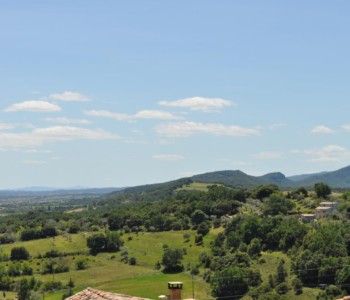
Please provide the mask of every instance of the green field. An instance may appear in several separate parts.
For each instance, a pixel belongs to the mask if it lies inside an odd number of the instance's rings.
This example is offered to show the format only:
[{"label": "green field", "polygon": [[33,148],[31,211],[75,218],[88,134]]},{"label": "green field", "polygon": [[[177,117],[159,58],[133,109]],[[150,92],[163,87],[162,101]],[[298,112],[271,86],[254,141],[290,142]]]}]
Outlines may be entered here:
[{"label": "green field", "polygon": [[[57,237],[53,239],[47,239],[25,242],[21,242],[11,245],[6,245],[1,248],[4,253],[9,254],[12,247],[17,246],[23,246],[27,248],[33,258],[28,262],[33,267],[36,277],[44,282],[56,280],[66,283],[71,277],[76,286],[73,292],[77,292],[87,287],[91,287],[108,291],[127,294],[155,299],[162,294],[167,294],[167,281],[184,281],[184,298],[192,298],[192,278],[188,272],[177,274],[165,274],[154,269],[155,263],[161,259],[163,251],[163,245],[167,244],[169,247],[186,248],[186,254],[183,262],[185,266],[197,264],[199,254],[203,251],[209,252],[210,243],[221,229],[214,229],[205,238],[203,246],[196,246],[194,242],[195,232],[191,231],[183,231],[156,233],[123,234],[123,238],[130,257],[134,256],[137,260],[137,266],[132,266],[122,263],[120,253],[115,254],[105,253],[94,256],[88,255],[88,250],[86,246],[86,240],[88,235],[84,233]],[[81,252],[81,254],[70,255],[65,258],[71,266],[70,272],[53,275],[39,275],[44,260],[35,257],[53,249],[68,253],[74,253]],[[263,281],[267,280],[269,274],[275,274],[279,260],[283,258],[289,267],[290,263],[288,256],[279,252],[272,253],[263,253],[262,257],[267,262],[263,264],[254,263],[252,267],[261,271]],[[209,285],[203,281],[202,276],[198,275],[193,278],[194,292],[196,299],[211,299]],[[315,299],[318,289],[304,289],[304,293],[296,297],[291,290],[283,299]],[[74,261],[83,257],[88,260],[89,268],[81,271],[74,270]],[[63,291],[44,295],[46,299],[58,300],[62,298]],[[191,233],[191,238],[189,242],[184,242],[183,233]],[[290,282],[291,275],[287,278]],[[244,299],[250,299],[247,295]]]},{"label": "green field", "polygon": [[177,190],[194,190],[206,192],[208,191],[208,186],[213,185],[211,184],[197,182],[193,182],[193,183],[186,185],[185,185]]}]

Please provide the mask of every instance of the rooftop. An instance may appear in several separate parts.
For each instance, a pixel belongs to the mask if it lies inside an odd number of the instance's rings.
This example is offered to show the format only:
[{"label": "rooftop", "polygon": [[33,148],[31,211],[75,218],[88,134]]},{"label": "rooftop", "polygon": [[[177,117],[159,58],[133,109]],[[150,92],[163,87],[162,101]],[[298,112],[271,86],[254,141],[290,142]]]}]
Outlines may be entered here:
[{"label": "rooftop", "polygon": [[328,207],[322,207],[320,206],[315,209],[317,210],[330,210],[333,208],[326,206]]},{"label": "rooftop", "polygon": [[146,298],[142,298],[126,295],[102,291],[96,289],[90,288],[88,288],[66,299],[73,300],[146,300]]}]

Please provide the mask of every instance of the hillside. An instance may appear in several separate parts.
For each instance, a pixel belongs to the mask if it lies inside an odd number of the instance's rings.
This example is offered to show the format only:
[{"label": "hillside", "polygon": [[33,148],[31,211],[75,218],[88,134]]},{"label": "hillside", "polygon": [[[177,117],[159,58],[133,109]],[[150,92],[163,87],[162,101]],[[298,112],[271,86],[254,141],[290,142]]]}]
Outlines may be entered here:
[{"label": "hillside", "polygon": [[314,174],[304,175],[304,177],[292,177],[291,180],[297,185],[310,186],[318,182],[324,182],[331,186],[335,188],[350,188],[350,166],[334,171],[330,172],[325,172]]},{"label": "hillside", "polygon": [[247,188],[252,188],[260,185],[269,184],[273,184],[283,188],[310,187],[319,182],[323,182],[334,188],[350,188],[350,166],[335,171],[310,174],[306,174],[287,177],[282,173],[278,172],[270,173],[260,176],[255,176],[249,175],[239,170],[228,170],[211,172],[195,175],[191,177],[180,179],[168,182],[153,184],[131,187],[111,193],[112,196],[119,194],[130,195],[143,195],[150,199],[156,199],[160,196],[169,196],[177,189],[185,185],[188,185],[194,182],[209,184],[223,184],[229,186]]}]

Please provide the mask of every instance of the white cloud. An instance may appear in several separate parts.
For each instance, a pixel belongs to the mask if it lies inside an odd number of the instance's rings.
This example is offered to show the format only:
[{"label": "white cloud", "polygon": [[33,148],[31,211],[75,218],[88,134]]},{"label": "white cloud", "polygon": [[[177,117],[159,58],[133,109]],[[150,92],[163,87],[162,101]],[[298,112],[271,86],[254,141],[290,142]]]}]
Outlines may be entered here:
[{"label": "white cloud", "polygon": [[152,158],[156,160],[167,161],[179,161],[184,159],[185,158],[181,155],[175,154],[159,154],[157,155],[153,155]]},{"label": "white cloud", "polygon": [[167,120],[174,120],[179,118],[169,112],[156,110],[143,110],[136,113],[136,114],[132,116],[132,118],[137,119],[148,119]]},{"label": "white cloud", "polygon": [[311,162],[335,162],[344,163],[348,160],[350,159],[350,151],[347,149],[341,146],[337,145],[328,145],[320,149],[311,149],[298,152],[301,153],[305,154],[309,157]]},{"label": "white cloud", "polygon": [[61,93],[56,93],[49,95],[49,98],[52,99],[60,101],[71,102],[84,102],[89,101],[89,98],[86,96],[80,93],[71,91],[65,91]]},{"label": "white cloud", "polygon": [[46,161],[36,160],[25,160],[24,159],[23,164],[32,165],[42,165],[46,164]]},{"label": "white cloud", "polygon": [[0,131],[9,130],[15,128],[15,125],[7,123],[0,123]]},{"label": "white cloud", "polygon": [[77,119],[62,117],[58,117],[54,118],[47,118],[45,119],[46,121],[58,124],[67,125],[86,125],[92,123],[88,120],[84,119]]},{"label": "white cloud", "polygon": [[21,103],[16,103],[6,108],[5,111],[8,112],[28,111],[31,112],[56,112],[61,110],[61,108],[57,105],[46,101],[36,100],[28,100],[30,101],[19,102]]},{"label": "white cloud", "polygon": [[34,149],[37,147],[49,142],[65,141],[74,140],[102,140],[115,139],[119,137],[116,135],[100,129],[88,129],[79,127],[65,126],[51,126],[53,127],[38,128],[31,130],[33,131],[17,133],[9,132],[0,132],[0,148],[5,149],[19,149],[21,148]]},{"label": "white cloud", "polygon": [[156,110],[143,110],[131,115],[120,113],[113,112],[105,110],[91,110],[89,111],[85,111],[85,114],[89,116],[108,118],[118,121],[130,121],[144,119],[168,120],[173,120],[178,119],[178,117],[169,112]]},{"label": "white cloud", "polygon": [[235,104],[231,101],[220,98],[216,98],[194,97],[190,97],[192,98],[178,99],[180,100],[170,101],[160,101],[159,104],[163,106],[172,107],[184,108],[188,108],[192,110],[196,110],[208,112],[221,110],[222,109],[233,105]]},{"label": "white cloud", "polygon": [[239,137],[259,135],[260,134],[259,130],[252,128],[247,128],[238,126],[230,125],[225,125],[218,123],[200,123],[194,122],[187,121],[183,122],[179,122],[161,125],[156,128],[157,133],[162,136],[169,137],[188,137],[194,134],[210,134],[220,136],[226,136]]},{"label": "white cloud", "polygon": [[342,126],[342,130],[343,129],[348,132],[350,132],[350,124],[345,124]]},{"label": "white cloud", "polygon": [[279,159],[283,156],[282,155],[280,152],[274,151],[264,151],[259,153],[258,153],[253,156],[255,159],[264,160],[270,160]]},{"label": "white cloud", "polygon": [[311,130],[311,133],[316,134],[330,134],[334,133],[334,130],[324,125],[319,125],[315,127]]}]

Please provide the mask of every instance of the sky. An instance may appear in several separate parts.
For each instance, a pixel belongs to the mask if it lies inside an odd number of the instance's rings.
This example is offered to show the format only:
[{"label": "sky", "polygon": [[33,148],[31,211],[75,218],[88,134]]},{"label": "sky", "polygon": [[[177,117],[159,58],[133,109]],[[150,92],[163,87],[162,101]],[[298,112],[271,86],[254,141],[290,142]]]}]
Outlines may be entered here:
[{"label": "sky", "polygon": [[255,176],[277,171],[290,175],[336,169],[350,164],[350,68],[349,1],[294,1],[184,0],[170,1],[68,0],[38,1],[2,0],[0,7],[0,189],[34,186],[67,187],[118,187],[158,182],[215,170],[239,169]]}]

